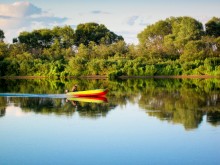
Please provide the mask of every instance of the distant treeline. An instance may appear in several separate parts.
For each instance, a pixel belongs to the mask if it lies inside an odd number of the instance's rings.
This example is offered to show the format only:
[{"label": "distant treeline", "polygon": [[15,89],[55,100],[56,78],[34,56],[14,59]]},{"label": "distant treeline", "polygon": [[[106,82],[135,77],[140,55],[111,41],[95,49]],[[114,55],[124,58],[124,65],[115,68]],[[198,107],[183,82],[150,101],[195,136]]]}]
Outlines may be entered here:
[{"label": "distant treeline", "polygon": [[195,19],[190,17],[171,17],[164,20],[160,20],[154,24],[147,26],[143,31],[138,34],[139,44],[135,45],[125,43],[124,39],[108,29],[103,24],[91,23],[79,24],[75,30],[69,26],[59,27],[55,27],[52,29],[40,29],[29,32],[21,32],[18,37],[13,39],[13,44],[4,43],[4,32],[0,29],[0,76],[38,76],[61,77],[76,76],[99,75],[104,75],[110,78],[116,78],[119,76],[143,76],[166,75],[215,75],[220,76],[220,18],[214,17],[204,25]]}]

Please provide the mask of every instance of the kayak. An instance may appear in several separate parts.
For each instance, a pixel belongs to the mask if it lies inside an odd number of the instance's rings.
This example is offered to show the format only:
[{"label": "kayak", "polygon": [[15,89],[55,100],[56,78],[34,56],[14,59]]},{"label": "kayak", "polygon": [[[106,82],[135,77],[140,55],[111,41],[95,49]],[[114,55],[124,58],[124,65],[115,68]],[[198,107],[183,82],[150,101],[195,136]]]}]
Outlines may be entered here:
[{"label": "kayak", "polygon": [[96,103],[100,103],[107,102],[107,98],[103,97],[69,97],[71,98],[66,98],[70,101],[74,101],[85,102]]},{"label": "kayak", "polygon": [[69,97],[101,97],[107,94],[108,93],[108,89],[97,89],[93,90],[80,91],[72,92],[68,92],[67,95]]}]

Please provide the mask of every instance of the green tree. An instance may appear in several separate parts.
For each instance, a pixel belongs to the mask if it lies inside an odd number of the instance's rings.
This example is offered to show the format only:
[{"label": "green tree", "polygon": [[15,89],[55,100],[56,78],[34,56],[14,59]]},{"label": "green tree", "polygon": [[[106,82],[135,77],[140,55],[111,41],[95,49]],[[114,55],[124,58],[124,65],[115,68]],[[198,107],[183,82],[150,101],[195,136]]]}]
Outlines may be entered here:
[{"label": "green tree", "polygon": [[100,44],[102,43],[107,44],[111,44],[120,40],[123,40],[123,37],[121,36],[116,35],[114,32],[112,32],[105,27],[105,25],[101,24],[100,25],[96,23],[86,23],[84,24],[79,24],[76,29],[75,32],[75,45],[80,46],[78,45],[83,44],[87,46],[90,42],[90,41],[94,41],[96,44]]},{"label": "green tree", "polygon": [[55,39],[53,43],[50,47],[51,48],[44,49],[42,53],[42,57],[46,59],[53,60],[59,60],[64,58],[62,57],[64,57],[62,53],[62,49],[59,41],[57,40],[59,39]]},{"label": "green tree", "polygon": [[164,36],[165,36],[172,33],[172,28],[170,22],[161,20],[152,25],[147,26],[141,33],[139,33],[137,37],[138,37],[140,44],[147,46],[153,45],[155,43],[161,43],[163,40]]},{"label": "green tree", "polygon": [[187,43],[185,47],[184,52],[180,57],[180,60],[186,62],[197,60],[203,60],[205,59],[207,55],[205,50],[206,46],[206,45],[203,41],[199,40],[197,41],[191,41]]},{"label": "green tree", "polygon": [[0,41],[2,42],[5,37],[4,34],[3,30],[0,29]]},{"label": "green tree", "polygon": [[58,27],[54,27],[53,30],[52,29],[55,38],[58,39],[59,42],[62,48],[69,48],[74,45],[74,41],[75,33],[73,29],[69,26],[60,27],[56,26]]},{"label": "green tree", "polygon": [[153,53],[151,54],[146,54],[151,58],[159,58],[154,56],[149,56],[153,54],[158,55],[160,55],[162,59],[163,58],[165,53],[164,52],[164,38],[168,35],[172,33],[172,27],[169,21],[160,20],[154,24],[149,26],[140,33],[139,32],[138,37],[140,44],[142,50],[145,49],[149,52]]},{"label": "green tree", "polygon": [[72,57],[69,61],[69,62],[66,68],[65,67],[65,72],[68,73],[69,76],[78,76],[85,75],[84,71],[85,73],[87,70],[86,66],[87,60],[83,59],[85,58],[77,57]]},{"label": "green tree", "polygon": [[9,56],[10,58],[14,58],[18,55],[16,54],[23,54],[23,53],[28,51],[27,46],[25,44],[17,43],[13,43],[15,44],[10,44],[9,49]]},{"label": "green tree", "polygon": [[53,35],[51,30],[47,29],[38,29],[40,30],[35,30],[31,32],[21,32],[18,37],[19,42],[22,43],[26,44],[29,48],[35,48],[33,49],[41,48],[41,49],[45,48],[49,48],[53,42]]},{"label": "green tree", "polygon": [[175,45],[178,50],[178,52],[182,53],[185,45],[190,41],[195,40],[199,40],[203,36],[204,32],[203,28],[202,23],[198,21],[193,18],[189,17],[179,17],[175,18],[171,17],[170,20],[172,27],[173,41]]},{"label": "green tree", "polygon": [[7,62],[6,63],[5,59],[8,55],[9,51],[8,48],[8,44],[4,43],[5,42],[0,42],[0,76],[2,76],[6,74]]},{"label": "green tree", "polygon": [[8,57],[8,45],[3,42],[0,42],[0,60],[3,60],[7,55]]},{"label": "green tree", "polygon": [[220,35],[220,18],[214,17],[212,19],[208,21],[205,25],[206,30],[206,34],[210,36],[219,37]]},{"label": "green tree", "polygon": [[179,53],[179,54],[183,52],[184,47],[188,41],[201,39],[201,37],[204,33],[202,23],[201,23],[194,19],[190,17],[170,17],[163,21],[163,20],[159,21],[152,25],[148,26],[145,30],[138,34],[138,38],[140,43],[142,47],[153,53],[158,53],[160,54],[162,58],[167,57],[167,54],[173,56],[171,57],[177,58],[176,54]]}]

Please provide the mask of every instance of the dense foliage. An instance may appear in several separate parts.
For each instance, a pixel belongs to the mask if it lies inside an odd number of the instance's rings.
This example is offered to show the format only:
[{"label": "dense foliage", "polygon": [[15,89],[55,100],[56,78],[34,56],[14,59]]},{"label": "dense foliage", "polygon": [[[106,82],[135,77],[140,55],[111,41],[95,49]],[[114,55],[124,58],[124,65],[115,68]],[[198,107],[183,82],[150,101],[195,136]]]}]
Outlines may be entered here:
[{"label": "dense foliage", "polygon": [[220,18],[219,18],[214,17],[205,24],[206,28],[206,33],[211,36],[218,37],[220,36]]},{"label": "dense foliage", "polygon": [[77,76],[100,75],[104,75],[110,78],[115,78],[119,76],[143,76],[166,75],[220,75],[220,23],[219,18],[214,17],[205,24],[205,31],[202,23],[190,17],[171,17],[164,20],[160,20],[154,24],[147,26],[143,31],[138,34],[139,45],[130,45],[124,42],[123,38],[108,30],[104,25],[95,23],[87,23],[78,25],[74,31],[70,26],[58,27],[51,29],[40,29],[29,32],[21,32],[18,37],[13,39],[13,44],[7,44],[3,42],[4,36],[4,32],[0,29],[0,76],[45,76],[56,77]]}]

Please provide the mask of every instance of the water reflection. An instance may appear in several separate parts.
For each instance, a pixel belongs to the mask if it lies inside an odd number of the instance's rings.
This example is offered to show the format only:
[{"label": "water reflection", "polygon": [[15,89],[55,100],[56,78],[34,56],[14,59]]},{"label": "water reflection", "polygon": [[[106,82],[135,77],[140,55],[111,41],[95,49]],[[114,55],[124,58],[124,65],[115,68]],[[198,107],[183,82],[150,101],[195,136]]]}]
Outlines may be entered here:
[{"label": "water reflection", "polygon": [[[197,128],[202,121],[203,117],[206,113],[210,114],[212,116],[218,116],[220,109],[220,102],[219,87],[214,88],[214,90],[209,91],[210,89],[207,90],[207,86],[200,87],[195,84],[189,84],[187,83],[180,86],[174,88],[171,86],[159,86],[153,89],[147,88],[141,93],[141,97],[139,101],[139,104],[141,108],[145,109],[148,115],[157,117],[161,120],[167,120],[173,123],[178,123],[183,124],[186,129],[192,129]],[[210,113],[210,111],[214,111],[216,113]],[[205,87],[208,92],[204,91]],[[149,109],[152,112],[148,112]],[[215,119],[219,121],[219,118]],[[210,120],[212,120],[210,117],[209,116]],[[157,111],[155,112],[152,111]]]},{"label": "water reflection", "polygon": [[27,93],[48,94],[52,93],[57,94],[62,94],[65,89],[69,89],[73,84],[78,84],[80,90],[103,88],[109,88],[108,98],[108,102],[103,102],[98,104],[76,100],[77,105],[74,105],[72,101],[67,101],[63,98],[34,98],[0,97],[0,117],[5,116],[5,109],[9,103],[14,103],[20,106],[23,112],[32,112],[44,114],[51,114],[72,116],[77,111],[80,117],[90,118],[94,119],[107,116],[108,112],[112,110],[117,106],[125,105],[128,103],[137,103],[140,109],[146,111],[147,115],[155,117],[161,120],[165,120],[174,124],[182,124],[185,128],[187,130],[198,128],[204,117],[206,114],[207,122],[214,126],[218,126],[220,122],[220,79],[139,79],[137,80],[109,81],[105,80],[70,80],[66,81],[54,80],[0,80],[0,92],[15,93]]},{"label": "water reflection", "polygon": [[[77,105],[73,105],[72,101],[66,101],[66,99],[38,98],[30,98],[26,97],[24,98],[8,98],[6,102],[4,102],[8,105],[12,104],[12,103],[18,106],[22,109],[22,111],[27,113],[29,112],[33,112],[43,114],[50,114],[52,113],[58,115],[62,115],[71,116],[77,111],[81,117],[98,118],[96,117],[102,116],[106,116],[108,112],[113,107],[109,107],[109,104],[104,102],[101,105],[99,102],[98,106],[96,103],[83,102],[77,101]],[[1,109],[1,116],[5,116],[5,109],[8,106],[4,106],[6,107]]]},{"label": "water reflection", "polygon": [[0,111],[0,117],[1,117],[5,116],[6,110],[5,108],[1,108]]},{"label": "water reflection", "polygon": [[207,115],[207,122],[211,123],[213,126],[217,126],[220,125],[220,112],[216,111],[212,112],[208,112]]}]

